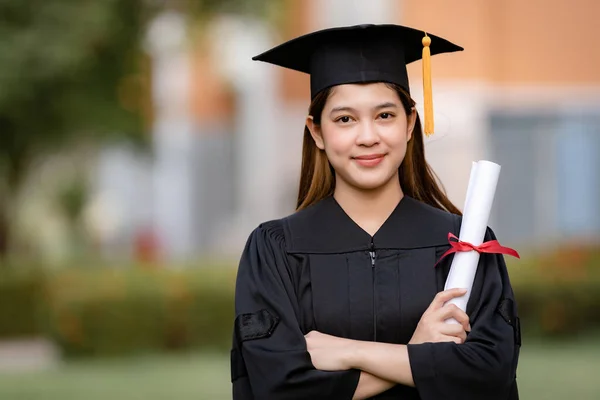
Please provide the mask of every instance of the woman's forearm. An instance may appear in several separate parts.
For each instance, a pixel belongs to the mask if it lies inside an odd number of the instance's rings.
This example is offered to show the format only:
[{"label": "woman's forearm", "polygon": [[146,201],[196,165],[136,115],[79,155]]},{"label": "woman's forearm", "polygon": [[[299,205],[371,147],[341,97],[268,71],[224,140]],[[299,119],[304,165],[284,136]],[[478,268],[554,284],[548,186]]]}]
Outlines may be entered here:
[{"label": "woman's forearm", "polygon": [[353,397],[353,400],[361,400],[370,398],[386,391],[392,388],[396,383],[378,377],[371,374],[367,372],[362,371],[359,380],[358,385]]},{"label": "woman's forearm", "polygon": [[414,383],[406,345],[401,345],[375,342],[361,341],[356,341],[353,346],[349,362],[352,368],[359,369],[383,380],[398,383],[407,386],[415,387]]}]

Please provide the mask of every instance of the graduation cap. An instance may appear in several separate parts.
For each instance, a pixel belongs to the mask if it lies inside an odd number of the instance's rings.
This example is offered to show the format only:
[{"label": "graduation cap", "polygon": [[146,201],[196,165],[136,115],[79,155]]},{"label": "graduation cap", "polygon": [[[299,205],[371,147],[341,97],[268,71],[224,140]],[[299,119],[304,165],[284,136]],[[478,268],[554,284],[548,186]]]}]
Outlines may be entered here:
[{"label": "graduation cap", "polygon": [[395,83],[410,93],[406,64],[423,59],[423,70],[425,135],[433,135],[433,107],[432,100],[430,56],[435,54],[462,51],[462,47],[456,45],[440,37],[412,28],[391,24],[377,25],[369,24],[326,29],[310,33],[293,39],[252,58],[253,60],[266,62],[286,68],[310,74],[311,100],[322,90],[335,85],[354,83],[381,82]]}]

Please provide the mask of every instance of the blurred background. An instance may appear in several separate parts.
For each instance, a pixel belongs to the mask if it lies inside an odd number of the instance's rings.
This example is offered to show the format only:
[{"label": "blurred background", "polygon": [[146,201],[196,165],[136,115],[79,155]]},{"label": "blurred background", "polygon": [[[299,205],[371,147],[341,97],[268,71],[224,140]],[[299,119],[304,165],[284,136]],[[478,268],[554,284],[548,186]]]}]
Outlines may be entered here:
[{"label": "blurred background", "polygon": [[[285,40],[319,28],[362,23],[401,23],[430,31],[465,47],[466,51],[432,58],[436,134],[426,142],[427,156],[453,201],[462,206],[472,161],[487,159],[503,165],[490,223],[502,243],[517,248],[523,260],[507,259],[521,314],[524,337],[518,378],[523,399],[599,399],[600,391],[600,211],[600,52],[592,34],[600,8],[596,0],[413,1],[409,0],[0,0],[0,395],[1,400],[76,399],[230,399],[228,352],[233,318],[233,290],[238,258],[248,235],[260,222],[293,213],[299,175],[302,133],[309,101],[308,76],[251,61],[251,57]],[[420,62],[410,66],[412,93],[422,110]]]}]

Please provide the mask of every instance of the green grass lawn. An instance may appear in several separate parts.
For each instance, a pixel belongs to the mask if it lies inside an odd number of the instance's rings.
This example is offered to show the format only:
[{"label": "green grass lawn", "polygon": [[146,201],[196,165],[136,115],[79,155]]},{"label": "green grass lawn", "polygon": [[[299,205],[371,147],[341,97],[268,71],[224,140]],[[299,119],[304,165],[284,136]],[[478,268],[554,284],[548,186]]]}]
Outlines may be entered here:
[{"label": "green grass lawn", "polygon": [[53,371],[40,372],[25,374],[0,374],[0,400],[164,400],[230,399],[229,370],[229,361],[226,356],[214,354],[190,354],[188,355],[167,355],[151,356],[122,360],[82,361],[68,363]]},{"label": "green grass lawn", "polygon": [[[0,374],[0,400],[184,400],[221,400],[230,399],[229,364],[227,356],[216,354],[191,354],[187,355],[150,356],[125,360],[82,361],[69,363],[53,371],[13,374]],[[596,337],[566,344],[535,344],[530,342],[524,347],[519,368],[519,380],[521,399],[570,400],[585,400],[600,399],[600,340]]]}]

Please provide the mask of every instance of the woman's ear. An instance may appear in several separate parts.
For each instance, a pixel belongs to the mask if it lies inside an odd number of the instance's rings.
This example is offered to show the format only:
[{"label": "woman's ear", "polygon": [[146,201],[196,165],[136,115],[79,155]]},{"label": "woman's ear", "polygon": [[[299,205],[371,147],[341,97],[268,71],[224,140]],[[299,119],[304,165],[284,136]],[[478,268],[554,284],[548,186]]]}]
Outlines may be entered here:
[{"label": "woman's ear", "polygon": [[320,126],[315,123],[313,118],[314,117],[309,115],[306,119],[306,125],[308,128],[312,137],[315,142],[316,145],[319,149],[324,150],[324,143]]},{"label": "woman's ear", "polygon": [[415,127],[417,118],[417,114],[416,110],[413,106],[410,111],[412,112],[408,115],[407,124],[407,142],[411,140],[412,139],[412,135]]}]

